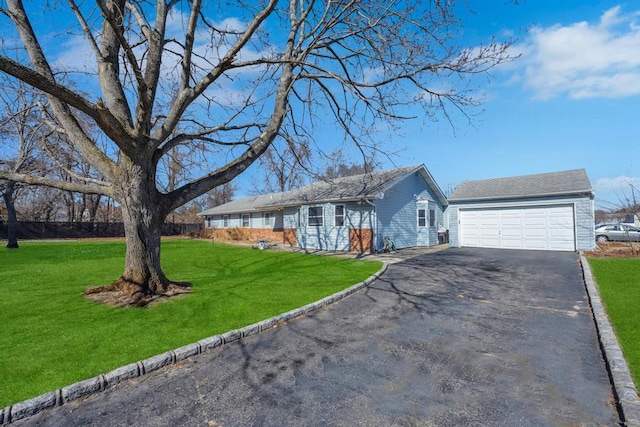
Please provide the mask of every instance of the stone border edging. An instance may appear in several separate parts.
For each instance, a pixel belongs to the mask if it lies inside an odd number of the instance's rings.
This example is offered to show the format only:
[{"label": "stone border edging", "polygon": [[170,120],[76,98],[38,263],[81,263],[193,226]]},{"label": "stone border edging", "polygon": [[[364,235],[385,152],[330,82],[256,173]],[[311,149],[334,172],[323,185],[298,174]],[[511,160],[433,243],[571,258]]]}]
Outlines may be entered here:
[{"label": "stone border edging", "polygon": [[0,426],[32,416],[46,409],[64,404],[105,390],[112,386],[129,379],[139,377],[186,359],[190,357],[241,339],[267,330],[336,302],[368,286],[379,278],[388,269],[388,263],[384,262],[382,268],[367,279],[339,292],[326,297],[320,300],[239,329],[202,339],[194,343],[126,365],[104,374],[78,382],[24,401],[16,403],[5,408],[0,408]]},{"label": "stone border edging", "polygon": [[628,367],[601,300],[599,292],[595,284],[596,283],[587,260],[583,253],[579,254],[585,283],[603,354],[621,412],[624,419],[622,420],[624,425],[636,427],[640,426],[640,400]]}]

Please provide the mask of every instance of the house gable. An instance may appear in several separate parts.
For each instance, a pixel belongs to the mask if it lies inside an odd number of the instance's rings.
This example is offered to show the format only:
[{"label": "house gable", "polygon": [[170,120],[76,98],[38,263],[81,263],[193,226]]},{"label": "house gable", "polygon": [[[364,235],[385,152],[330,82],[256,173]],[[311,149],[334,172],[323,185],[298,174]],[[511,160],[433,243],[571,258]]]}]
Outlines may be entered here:
[{"label": "house gable", "polygon": [[[443,224],[446,201],[443,194],[425,169],[417,170],[398,181],[384,193],[384,197],[375,201],[377,221],[376,248],[382,248],[384,236],[393,240],[397,248],[420,246],[430,246],[438,243],[437,229]],[[418,209],[425,211],[425,225],[419,224],[418,219]],[[431,213],[435,218],[428,217]]]}]

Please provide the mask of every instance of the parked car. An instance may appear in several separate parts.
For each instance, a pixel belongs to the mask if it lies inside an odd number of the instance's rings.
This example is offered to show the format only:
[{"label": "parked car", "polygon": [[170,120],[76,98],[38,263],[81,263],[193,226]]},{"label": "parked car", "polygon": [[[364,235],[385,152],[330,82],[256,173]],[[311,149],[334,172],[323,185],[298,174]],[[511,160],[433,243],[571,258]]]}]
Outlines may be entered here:
[{"label": "parked car", "polygon": [[597,242],[618,241],[631,241],[640,242],[640,228],[625,224],[607,224],[596,227],[595,232]]}]

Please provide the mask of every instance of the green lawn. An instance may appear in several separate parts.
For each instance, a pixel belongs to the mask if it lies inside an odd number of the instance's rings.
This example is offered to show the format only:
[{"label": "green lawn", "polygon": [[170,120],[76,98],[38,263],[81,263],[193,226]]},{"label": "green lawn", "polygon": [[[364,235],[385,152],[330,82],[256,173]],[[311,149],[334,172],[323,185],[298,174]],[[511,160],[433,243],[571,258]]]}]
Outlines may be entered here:
[{"label": "green lawn", "polygon": [[640,258],[589,258],[589,263],[596,280],[604,305],[629,366],[636,385],[640,385]]},{"label": "green lawn", "polygon": [[4,291],[0,300],[0,408],[20,401],[207,337],[242,327],[320,299],[363,280],[380,268],[380,263],[341,259],[272,250],[263,251],[198,240],[165,240],[162,245],[163,268],[171,279],[192,282],[194,292],[183,298],[145,308],[115,308],[91,302],[84,298],[83,291],[92,286],[108,284],[123,272],[125,247],[123,242],[21,242],[18,250],[0,249],[0,285]]}]

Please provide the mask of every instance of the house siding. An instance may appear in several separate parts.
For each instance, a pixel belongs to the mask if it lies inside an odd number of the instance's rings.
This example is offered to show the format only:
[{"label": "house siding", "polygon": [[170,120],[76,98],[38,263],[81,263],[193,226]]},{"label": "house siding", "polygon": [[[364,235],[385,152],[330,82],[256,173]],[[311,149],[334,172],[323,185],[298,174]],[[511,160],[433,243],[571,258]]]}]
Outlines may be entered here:
[{"label": "house siding", "polygon": [[[242,227],[242,216],[247,214],[230,214],[226,215],[221,215],[205,216],[205,223],[206,227],[220,229],[227,228]],[[264,224],[263,219],[263,212],[256,212],[248,213],[249,217],[249,228],[267,228],[277,230],[283,229],[283,216],[282,212],[274,211],[265,211],[271,213],[271,220],[270,224]],[[224,227],[224,216],[228,216],[228,226]]]},{"label": "house siding", "polygon": [[374,207],[366,203],[352,203],[345,205],[346,216],[345,220],[349,241],[349,250],[359,252],[370,252],[374,251],[373,239],[374,231]]},{"label": "house siding", "polygon": [[[305,205],[300,208],[300,223],[298,229],[298,244],[301,248],[337,251],[347,251],[352,250],[351,243],[352,236],[350,232],[351,229],[371,229],[372,224],[371,217],[371,207],[354,203],[322,203],[318,204]],[[309,225],[309,207],[322,207],[323,213],[323,222],[321,226],[315,225]],[[344,206],[344,225],[338,227],[335,220],[336,206]]]},{"label": "house siding", "polygon": [[[437,200],[435,193],[429,187],[423,178],[417,173],[413,173],[402,180],[392,187],[385,193],[383,199],[376,200],[376,209],[377,229],[375,239],[376,250],[383,248],[383,239],[386,235],[394,241],[396,248],[400,248],[432,245],[437,244],[437,224],[442,222],[443,207]],[[418,203],[416,199],[420,200],[423,206],[427,206],[427,215],[429,209],[434,209],[440,221],[436,220],[436,226],[425,235],[422,239],[418,239],[417,211]],[[430,228],[428,221],[427,216],[427,227]]]},{"label": "house siding", "polygon": [[508,208],[562,205],[570,204],[574,206],[574,220],[576,249],[579,251],[584,250],[592,250],[595,246],[594,215],[594,201],[588,197],[574,196],[572,197],[556,197],[528,199],[512,199],[496,201],[468,202],[451,202],[447,210],[449,226],[449,233],[450,245],[453,247],[460,247],[459,232],[459,209]]},{"label": "house siding", "polygon": [[295,247],[299,246],[299,242],[297,237],[298,219],[298,212],[299,212],[297,207],[288,207],[284,209],[282,214],[283,228],[283,243],[291,246]]}]

